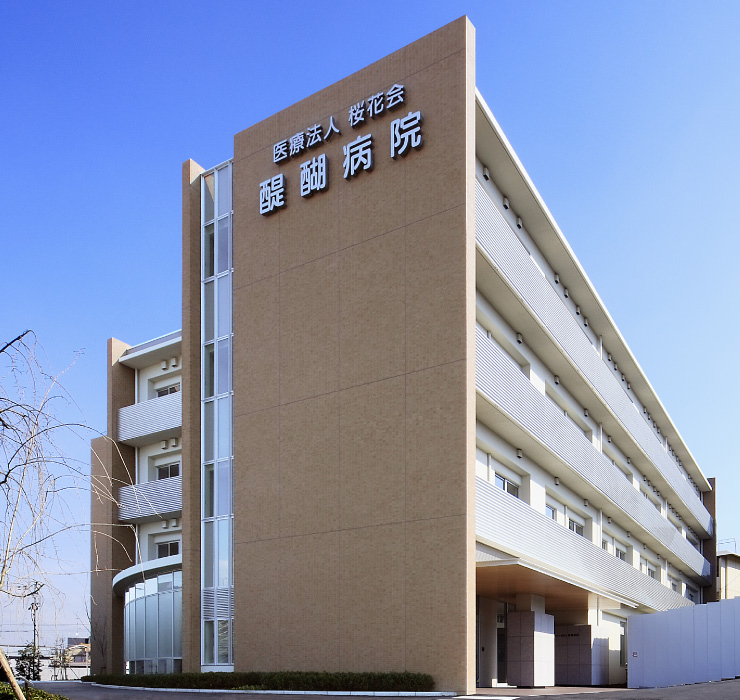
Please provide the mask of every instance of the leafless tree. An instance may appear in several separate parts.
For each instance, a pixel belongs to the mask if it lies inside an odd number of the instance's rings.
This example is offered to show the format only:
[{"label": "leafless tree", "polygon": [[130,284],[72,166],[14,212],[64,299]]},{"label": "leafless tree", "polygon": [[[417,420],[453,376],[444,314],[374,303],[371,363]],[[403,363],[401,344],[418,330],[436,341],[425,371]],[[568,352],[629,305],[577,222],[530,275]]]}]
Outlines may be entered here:
[{"label": "leafless tree", "polygon": [[49,575],[59,569],[59,560],[55,538],[71,529],[83,527],[78,509],[74,513],[67,498],[70,491],[85,489],[85,470],[73,460],[66,457],[58,445],[71,435],[87,441],[87,428],[80,423],[68,422],[63,419],[72,403],[59,381],[60,375],[50,374],[38,359],[39,348],[34,332],[26,331],[6,343],[0,342],[0,508],[4,511],[0,526],[0,593],[10,597],[23,598],[38,592],[40,586],[49,583]]}]

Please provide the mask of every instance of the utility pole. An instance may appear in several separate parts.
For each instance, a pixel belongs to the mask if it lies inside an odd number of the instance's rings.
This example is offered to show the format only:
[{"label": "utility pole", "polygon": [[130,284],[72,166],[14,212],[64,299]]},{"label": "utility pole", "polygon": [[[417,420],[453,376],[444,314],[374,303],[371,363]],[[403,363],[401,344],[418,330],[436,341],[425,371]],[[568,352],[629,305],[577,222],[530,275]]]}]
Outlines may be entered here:
[{"label": "utility pole", "polygon": [[37,614],[39,607],[39,603],[38,599],[39,593],[44,584],[34,580],[31,592],[26,595],[31,595],[32,601],[28,609],[32,612],[33,632],[33,656],[32,667],[34,672],[32,675],[40,679],[40,655],[38,649],[38,635]]},{"label": "utility pole", "polygon": [[33,627],[33,661],[32,661],[34,673],[31,675],[35,678],[40,678],[40,672],[38,654],[38,641],[37,618],[37,613],[39,606],[37,595],[37,591],[33,595],[33,599],[29,607],[32,613]]}]

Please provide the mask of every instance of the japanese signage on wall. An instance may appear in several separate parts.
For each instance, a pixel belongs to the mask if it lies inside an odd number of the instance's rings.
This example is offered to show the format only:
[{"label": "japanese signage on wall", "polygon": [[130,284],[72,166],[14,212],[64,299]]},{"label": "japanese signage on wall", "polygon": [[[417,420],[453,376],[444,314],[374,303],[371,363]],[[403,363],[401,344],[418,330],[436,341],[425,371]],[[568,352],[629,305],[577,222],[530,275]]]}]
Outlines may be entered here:
[{"label": "japanese signage on wall", "polygon": [[[305,199],[329,188],[329,162],[326,153],[318,152],[325,143],[344,138],[342,172],[344,180],[350,180],[364,171],[371,171],[374,163],[374,150],[373,129],[386,128],[390,130],[390,153],[385,156],[395,160],[423,147],[421,111],[413,111],[389,120],[383,120],[387,113],[404,113],[406,102],[405,85],[395,84],[384,92],[379,92],[350,106],[347,113],[347,128],[341,119],[339,125],[331,115],[327,124],[315,124],[274,144],[273,149],[273,162],[286,169],[259,184],[259,210],[261,215],[269,215],[285,207],[289,197],[298,195]],[[293,178],[297,183],[294,192],[288,189]],[[289,169],[292,162],[296,168]],[[342,135],[342,129],[348,132]]]}]

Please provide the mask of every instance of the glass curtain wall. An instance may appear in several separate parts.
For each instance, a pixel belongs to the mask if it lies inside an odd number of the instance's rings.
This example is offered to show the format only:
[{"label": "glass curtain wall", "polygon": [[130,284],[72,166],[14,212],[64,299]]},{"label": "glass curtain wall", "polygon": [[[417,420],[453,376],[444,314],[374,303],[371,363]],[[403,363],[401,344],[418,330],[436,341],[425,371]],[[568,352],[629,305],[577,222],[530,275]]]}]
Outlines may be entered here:
[{"label": "glass curtain wall", "polygon": [[232,380],[231,376],[232,334],[232,253],[231,249],[232,211],[231,162],[202,175],[202,246],[202,329],[202,413],[201,417],[202,483],[202,583],[202,665],[233,665],[232,631],[233,617],[232,536],[233,516],[231,497],[233,465],[232,442]]},{"label": "glass curtain wall", "polygon": [[178,570],[149,578],[128,588],[125,593],[124,602],[124,649],[125,669],[127,673],[178,673],[182,671],[182,572]]}]

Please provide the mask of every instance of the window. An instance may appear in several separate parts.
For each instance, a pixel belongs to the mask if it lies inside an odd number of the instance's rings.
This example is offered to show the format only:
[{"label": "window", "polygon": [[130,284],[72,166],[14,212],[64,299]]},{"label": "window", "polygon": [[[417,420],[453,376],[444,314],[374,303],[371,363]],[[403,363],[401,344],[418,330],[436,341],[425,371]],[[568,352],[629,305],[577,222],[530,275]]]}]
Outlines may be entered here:
[{"label": "window", "polygon": [[657,575],[656,569],[648,565],[647,570],[647,574],[650,578],[655,579],[656,579],[656,573]]},{"label": "window", "polygon": [[495,474],[495,485],[499,488],[512,495],[518,498],[519,487],[515,484],[509,480],[498,474]]},{"label": "window", "polygon": [[607,552],[609,551],[609,542],[606,540],[602,540],[602,549]]},{"label": "window", "polygon": [[623,561],[626,561],[627,557],[626,550],[622,548],[618,545],[615,542],[615,556],[619,559]]},{"label": "window", "polygon": [[164,465],[156,467],[157,473],[157,480],[160,480],[179,476],[180,472],[180,463],[174,463],[172,464]]},{"label": "window", "polygon": [[171,394],[176,393],[180,391],[180,382],[166,387],[156,389],[157,397],[162,397]]},{"label": "window", "polygon": [[556,509],[552,506],[548,504],[546,506],[546,516],[554,520],[557,520],[557,513]]},{"label": "window", "polygon": [[572,531],[581,536],[584,536],[584,526],[578,523],[574,519],[569,519],[568,527]]},{"label": "window", "polygon": [[687,586],[686,589],[686,598],[695,603],[698,601],[698,591],[695,589],[691,588]]},{"label": "window", "polygon": [[670,580],[670,585],[671,589],[675,592],[679,592],[680,590],[680,586],[679,582],[675,579],[671,577]]},{"label": "window", "polygon": [[157,558],[162,558],[179,554],[179,541],[173,541],[169,542],[157,543]]}]

